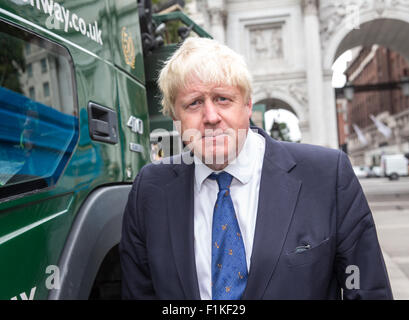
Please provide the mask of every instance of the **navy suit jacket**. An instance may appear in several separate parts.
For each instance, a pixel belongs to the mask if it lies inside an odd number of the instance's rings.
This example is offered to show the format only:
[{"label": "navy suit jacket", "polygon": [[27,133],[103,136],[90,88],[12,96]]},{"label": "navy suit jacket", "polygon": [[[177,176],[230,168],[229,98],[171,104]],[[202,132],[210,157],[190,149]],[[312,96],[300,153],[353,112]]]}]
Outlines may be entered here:
[{"label": "navy suit jacket", "polygon": [[[341,151],[310,145],[274,141],[263,131],[257,128],[258,132],[264,136],[266,144],[259,195],[259,200],[254,241],[248,280],[242,299],[341,299],[341,287],[344,299],[392,299],[392,294],[372,215],[358,180],[353,171],[347,156]],[[146,165],[135,179],[124,215],[120,252],[122,272],[122,295],[124,299],[200,299],[200,295],[195,263],[194,242],[194,165],[191,155],[186,153],[175,157],[166,163]],[[310,245],[308,250],[296,252],[297,247]]]}]

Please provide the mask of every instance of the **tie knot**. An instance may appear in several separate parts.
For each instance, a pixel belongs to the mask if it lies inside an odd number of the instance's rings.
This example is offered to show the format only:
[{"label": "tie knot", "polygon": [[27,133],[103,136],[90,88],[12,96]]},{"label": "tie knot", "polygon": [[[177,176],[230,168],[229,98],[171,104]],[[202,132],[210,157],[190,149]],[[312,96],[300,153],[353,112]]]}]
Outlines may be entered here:
[{"label": "tie knot", "polygon": [[227,190],[230,186],[233,177],[229,173],[222,171],[224,172],[222,172],[218,174],[212,173],[209,177],[210,179],[215,180],[217,181],[219,188],[219,190]]}]

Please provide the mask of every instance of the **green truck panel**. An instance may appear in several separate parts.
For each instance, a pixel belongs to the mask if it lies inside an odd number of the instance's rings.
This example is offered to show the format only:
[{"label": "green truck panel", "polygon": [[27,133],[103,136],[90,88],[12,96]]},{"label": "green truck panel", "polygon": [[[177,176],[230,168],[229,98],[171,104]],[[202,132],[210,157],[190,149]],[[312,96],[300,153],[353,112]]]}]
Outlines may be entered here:
[{"label": "green truck panel", "polygon": [[[91,256],[75,258],[81,260],[92,259],[104,270],[101,254],[106,255],[117,243],[105,243],[99,248],[92,248],[92,244],[102,242],[106,234],[88,233],[77,219],[78,215],[92,225],[92,215],[87,215],[87,201],[91,198],[93,214],[100,213],[110,222],[110,214],[115,221],[112,239],[118,238],[119,224],[125,201],[121,200],[118,210],[111,206],[109,211],[103,212],[94,204],[99,202],[98,194],[110,194],[110,187],[116,187],[115,192],[128,189],[141,168],[151,160],[150,131],[159,128],[173,130],[171,118],[161,116],[156,77],[161,64],[176,48],[174,43],[156,49],[144,59],[138,13],[138,0],[91,0],[78,1],[26,0],[22,1],[0,0],[0,44],[0,59],[0,73],[8,70],[6,65],[20,64],[10,73],[11,79],[8,83],[0,83],[0,108],[2,119],[14,119],[13,132],[0,132],[0,299],[47,299],[50,295],[50,285],[55,284],[55,267],[61,267],[62,259],[69,259],[69,249],[89,245],[87,252],[93,252]],[[156,23],[179,20],[201,36],[210,36],[181,12],[167,15],[153,15]],[[37,151],[36,165],[46,167],[50,158],[61,162],[53,177],[37,176],[39,171],[27,164],[27,159],[32,159]],[[7,44],[10,39],[19,44],[14,50],[19,56],[5,64],[11,51]],[[52,131],[57,119],[72,119],[62,130]],[[70,288],[61,288],[65,292],[61,296],[74,298],[90,295],[89,291],[70,296]],[[113,135],[117,142],[96,141],[94,134],[105,137]],[[81,279],[82,266],[69,270],[77,279]],[[72,146],[66,146],[64,140],[65,133],[74,137]],[[12,95],[19,105],[5,107],[7,101]],[[88,107],[90,103],[100,107],[95,113],[90,114]],[[22,154],[26,156],[20,163],[9,154]],[[78,244],[72,230],[81,233],[77,238],[88,240]],[[88,276],[92,282],[98,277],[95,272]],[[117,123],[112,123],[111,115],[115,115]],[[16,172],[20,173],[19,180],[14,180]],[[24,83],[32,83],[32,87],[25,87]],[[43,121],[47,109],[48,121]],[[103,246],[107,252],[98,252]],[[70,285],[69,279],[63,282]]]}]

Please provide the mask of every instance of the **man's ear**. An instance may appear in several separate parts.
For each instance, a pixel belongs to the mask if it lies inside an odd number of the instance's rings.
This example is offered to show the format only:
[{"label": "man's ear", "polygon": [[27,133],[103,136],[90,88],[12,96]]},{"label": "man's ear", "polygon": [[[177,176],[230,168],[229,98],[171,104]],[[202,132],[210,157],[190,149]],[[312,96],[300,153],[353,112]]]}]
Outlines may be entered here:
[{"label": "man's ear", "polygon": [[173,122],[173,126],[176,131],[182,136],[182,132],[181,121],[176,118],[173,116],[172,115]]},{"label": "man's ear", "polygon": [[248,107],[248,111],[249,119],[250,119],[252,115],[252,106],[253,108],[252,100],[250,97],[246,106],[247,109]]},{"label": "man's ear", "polygon": [[173,121],[178,121],[178,120],[175,114],[174,110],[173,110],[170,115],[170,117],[171,117]]}]

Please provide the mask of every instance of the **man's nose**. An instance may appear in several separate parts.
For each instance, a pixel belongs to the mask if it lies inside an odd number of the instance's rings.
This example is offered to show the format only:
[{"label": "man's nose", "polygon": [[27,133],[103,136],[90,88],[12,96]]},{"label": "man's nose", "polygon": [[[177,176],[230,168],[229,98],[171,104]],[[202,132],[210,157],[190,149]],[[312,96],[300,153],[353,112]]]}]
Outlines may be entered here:
[{"label": "man's nose", "polygon": [[218,112],[219,111],[217,107],[214,103],[213,101],[207,100],[206,99],[203,110],[204,115],[204,122],[210,124],[216,124],[221,120],[220,116]]}]

